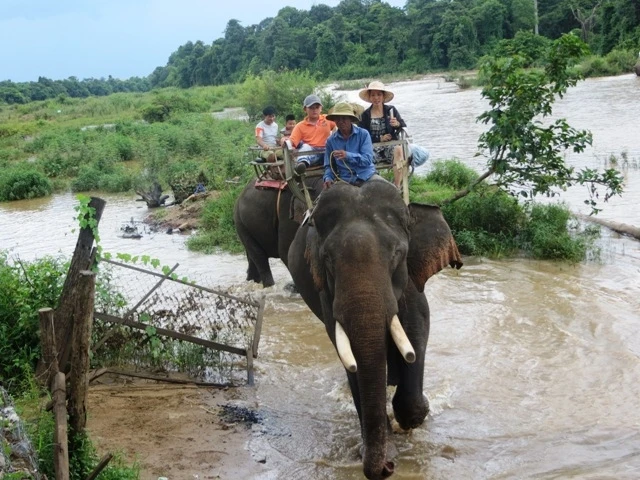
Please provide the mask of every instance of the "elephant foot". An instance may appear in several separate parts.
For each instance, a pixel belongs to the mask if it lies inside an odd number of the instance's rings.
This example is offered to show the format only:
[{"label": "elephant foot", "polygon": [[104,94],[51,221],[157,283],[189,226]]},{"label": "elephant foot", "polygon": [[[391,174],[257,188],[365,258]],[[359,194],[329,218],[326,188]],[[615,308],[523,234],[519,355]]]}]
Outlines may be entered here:
[{"label": "elephant foot", "polygon": [[257,269],[251,261],[247,270],[247,275],[246,280],[248,281],[252,281],[256,283],[260,283],[261,281],[260,275]]},{"label": "elephant foot", "polygon": [[284,286],[284,290],[289,292],[293,294],[299,293],[299,292],[297,288],[293,282],[289,282]]},{"label": "elephant foot", "polygon": [[[387,461],[396,459],[396,458],[400,454],[394,442],[388,440],[386,447],[386,457]],[[361,458],[364,458],[364,454],[365,448],[363,443],[359,449],[359,454]]]},{"label": "elephant foot", "polygon": [[275,283],[273,278],[271,274],[269,273],[267,276],[266,274],[262,280],[263,287],[266,288],[273,286]]},{"label": "elephant foot", "polygon": [[423,394],[421,399],[417,401],[414,400],[407,402],[394,396],[392,403],[395,418],[402,430],[408,430],[419,427],[424,421],[429,412],[429,404],[427,399]]}]

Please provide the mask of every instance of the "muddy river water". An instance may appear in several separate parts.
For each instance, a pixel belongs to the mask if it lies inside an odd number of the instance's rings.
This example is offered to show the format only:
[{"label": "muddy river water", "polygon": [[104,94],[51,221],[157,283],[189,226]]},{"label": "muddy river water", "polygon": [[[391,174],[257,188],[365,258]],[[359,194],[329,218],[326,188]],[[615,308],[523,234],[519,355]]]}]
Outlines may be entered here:
[{"label": "muddy river water", "polygon": [[[400,454],[396,460],[396,479],[638,479],[640,470],[640,243],[603,231],[600,259],[575,266],[520,259],[498,261],[469,257],[460,271],[445,270],[427,282],[426,293],[431,306],[432,320],[425,375],[425,391],[432,409],[424,425],[412,432],[393,435]],[[263,433],[250,440],[248,449],[267,459],[265,479],[363,479],[357,453],[360,431],[342,368],[321,326],[298,297],[283,288],[291,279],[279,261],[272,261],[276,286],[265,291],[267,306],[257,367],[255,396],[263,422]],[[640,137],[637,118],[640,78],[627,76],[583,81],[558,103],[554,112],[576,127],[592,130],[595,144],[587,153],[567,158],[572,164],[600,169],[613,154],[625,176],[625,195],[604,206],[603,218],[640,226]],[[426,144],[435,159],[456,157],[481,170],[483,160],[475,155],[477,138],[483,127],[473,120],[485,107],[477,89],[459,91],[454,85],[436,77],[394,84],[395,101],[417,143]],[[180,269],[213,285],[258,292],[261,287],[244,283],[245,259],[241,256],[224,254],[208,256],[187,252],[183,237],[150,232],[138,240],[122,240],[117,234],[123,221],[143,218],[147,210],[129,196],[104,196],[107,202],[100,228],[105,251],[152,255],[166,264],[181,263]],[[24,259],[60,252],[70,256],[76,239],[72,194],[30,201],[0,204],[0,247]],[[584,189],[572,189],[561,196],[575,211],[583,211]],[[354,92],[342,92],[355,100]]]}]

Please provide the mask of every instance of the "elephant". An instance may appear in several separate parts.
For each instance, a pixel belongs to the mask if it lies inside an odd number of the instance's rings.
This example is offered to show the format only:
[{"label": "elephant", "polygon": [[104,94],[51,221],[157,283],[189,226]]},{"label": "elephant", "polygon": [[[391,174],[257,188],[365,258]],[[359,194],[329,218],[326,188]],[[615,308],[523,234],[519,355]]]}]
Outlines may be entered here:
[{"label": "elephant", "polygon": [[[255,188],[256,178],[248,182],[236,201],[234,208],[234,222],[237,233],[245,249],[248,261],[247,280],[262,283],[265,288],[275,284],[269,263],[269,258],[280,258],[286,265],[288,249],[300,224],[301,218],[293,219],[294,203],[295,197],[287,186],[282,189],[270,188]],[[312,199],[316,197],[322,190],[322,177],[307,177],[305,183]],[[296,201],[299,205],[297,211],[304,210],[302,201]]]},{"label": "elephant", "polygon": [[462,267],[461,257],[450,229],[437,206],[415,204],[405,205],[398,190],[386,180],[371,180],[358,187],[338,183],[320,194],[309,221],[298,229],[288,253],[288,267],[298,291],[307,305],[323,323],[345,369],[361,427],[363,471],[367,479],[381,479],[392,475],[395,463],[386,457],[391,424],[386,412],[386,385],[396,385],[392,404],[395,418],[403,429],[412,429],[422,424],[429,410],[428,402],[423,393],[424,361],[430,326],[429,306],[424,291],[426,280],[448,265],[455,268]]}]

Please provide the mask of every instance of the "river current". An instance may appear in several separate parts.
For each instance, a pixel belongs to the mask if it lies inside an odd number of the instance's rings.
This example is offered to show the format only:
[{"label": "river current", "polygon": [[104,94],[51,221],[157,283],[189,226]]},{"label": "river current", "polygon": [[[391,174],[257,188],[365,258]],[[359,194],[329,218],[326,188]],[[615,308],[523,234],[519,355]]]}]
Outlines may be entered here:
[{"label": "river current", "polygon": [[[494,260],[467,257],[461,271],[446,270],[429,280],[425,290],[431,306],[432,322],[425,373],[425,391],[432,409],[424,425],[412,432],[393,435],[400,454],[396,460],[397,479],[640,479],[640,243],[603,230],[600,259],[573,265],[522,259]],[[266,429],[252,440],[247,448],[266,456],[269,473],[260,478],[363,479],[358,457],[359,427],[341,366],[323,328],[298,297],[283,288],[291,279],[280,261],[273,261],[276,286],[264,291],[267,302],[254,395]],[[640,142],[634,105],[640,95],[640,77],[624,76],[583,81],[554,106],[554,114],[568,119],[572,126],[593,131],[594,146],[581,155],[568,155],[568,162],[579,167],[603,168],[613,155],[625,177],[625,194],[604,205],[603,218],[640,226]],[[462,90],[436,76],[390,85],[396,96],[393,103],[404,117],[415,142],[429,147],[432,159],[458,158],[481,171],[485,160],[476,154],[477,138],[483,127],[474,120],[486,107],[478,89]],[[104,251],[152,255],[166,264],[180,263],[180,272],[210,285],[261,293],[261,287],[244,282],[246,264],[243,256],[223,254],[207,256],[186,251],[183,236],[147,232],[138,240],[119,238],[121,224],[143,219],[147,208],[130,196],[103,196],[107,201],[100,228]],[[49,254],[71,255],[77,237],[73,194],[63,194],[44,199],[0,204],[0,249],[27,260]],[[584,188],[573,188],[559,196],[575,211],[586,213]],[[355,101],[357,92],[337,92]],[[429,161],[418,173],[429,169]]]}]

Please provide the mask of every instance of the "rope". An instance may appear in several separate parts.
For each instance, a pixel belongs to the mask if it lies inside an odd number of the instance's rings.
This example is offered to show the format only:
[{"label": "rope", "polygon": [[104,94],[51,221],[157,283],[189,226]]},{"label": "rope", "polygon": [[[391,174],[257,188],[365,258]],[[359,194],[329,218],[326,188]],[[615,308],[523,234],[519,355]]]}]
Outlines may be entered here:
[{"label": "rope", "polygon": [[331,170],[334,175],[336,179],[336,181],[340,181],[346,183],[348,183],[340,177],[337,171],[336,172],[337,166],[335,170],[333,160],[340,161],[343,163],[349,172],[352,177],[354,175],[354,171],[350,168],[345,158],[345,160],[338,159],[334,157],[335,150],[330,153],[330,164]]}]

